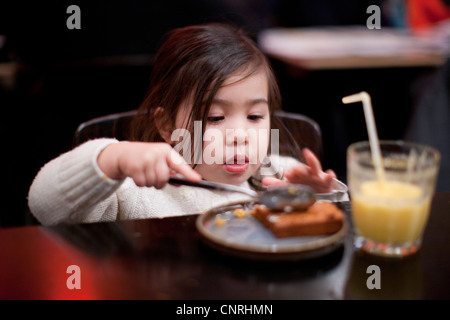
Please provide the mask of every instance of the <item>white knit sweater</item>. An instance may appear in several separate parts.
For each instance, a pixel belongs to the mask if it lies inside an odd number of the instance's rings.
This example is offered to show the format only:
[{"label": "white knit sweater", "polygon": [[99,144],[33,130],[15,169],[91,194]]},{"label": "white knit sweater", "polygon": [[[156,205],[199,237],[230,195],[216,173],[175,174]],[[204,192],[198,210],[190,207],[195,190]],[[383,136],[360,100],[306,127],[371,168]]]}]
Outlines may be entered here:
[{"label": "white knit sweater", "polygon": [[[138,187],[130,177],[123,180],[114,180],[107,178],[97,165],[98,154],[108,145],[119,141],[112,139],[95,139],[87,142],[47,163],[39,172],[32,184],[29,191],[28,201],[30,210],[42,224],[49,225],[65,222],[71,223],[107,221],[156,217],[164,217],[200,213],[217,206],[236,201],[248,199],[248,197],[239,193],[223,192],[183,186],[176,187],[168,184],[161,190],[151,187]],[[283,170],[298,162],[291,158],[285,158]],[[250,188],[246,181],[242,186]]]}]

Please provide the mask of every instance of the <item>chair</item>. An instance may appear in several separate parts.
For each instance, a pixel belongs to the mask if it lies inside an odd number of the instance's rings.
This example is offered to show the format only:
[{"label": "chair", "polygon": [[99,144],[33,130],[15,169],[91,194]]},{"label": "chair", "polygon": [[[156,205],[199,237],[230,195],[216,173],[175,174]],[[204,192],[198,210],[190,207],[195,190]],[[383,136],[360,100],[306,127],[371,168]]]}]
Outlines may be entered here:
[{"label": "chair", "polygon": [[322,162],[324,157],[322,135],[320,127],[316,121],[305,115],[277,110],[274,115],[274,120],[273,127],[279,129],[279,151],[280,155],[292,156],[298,159],[304,159],[301,150],[306,147],[310,149],[318,158]]},{"label": "chair", "polygon": [[105,137],[111,138],[115,138],[119,140],[126,140],[130,129],[130,124],[137,112],[137,110],[133,110],[111,114],[95,118],[82,123],[76,129],[73,141],[73,147],[77,146],[90,139]]},{"label": "chair", "polygon": [[[307,147],[315,153],[319,160],[323,161],[323,146],[320,126],[312,119],[304,115],[277,110],[274,116],[274,121],[273,125],[274,129],[279,129],[279,151],[280,155],[292,156],[302,160],[301,148]],[[81,124],[77,127],[74,137],[74,147],[90,139],[104,137],[111,137],[120,140],[126,140],[130,127],[130,122],[137,113],[136,109],[135,110],[112,114],[92,119]]]}]

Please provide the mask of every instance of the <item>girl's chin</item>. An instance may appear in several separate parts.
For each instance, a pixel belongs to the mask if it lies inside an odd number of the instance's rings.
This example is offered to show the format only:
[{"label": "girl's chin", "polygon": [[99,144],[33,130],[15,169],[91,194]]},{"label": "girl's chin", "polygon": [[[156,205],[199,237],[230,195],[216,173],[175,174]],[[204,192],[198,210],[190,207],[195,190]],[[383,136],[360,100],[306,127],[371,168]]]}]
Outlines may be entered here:
[{"label": "girl's chin", "polygon": [[221,175],[220,177],[214,176],[216,177],[204,177],[205,180],[221,183],[239,186],[241,185],[250,178],[249,174],[245,173],[246,174],[231,174],[227,173],[229,174]]},{"label": "girl's chin", "polygon": [[257,170],[257,166],[247,164],[243,165],[219,165],[221,166],[213,169],[211,173],[217,173],[212,175],[202,170],[198,170],[205,180],[234,185],[238,186],[242,184],[250,178],[253,173]]},{"label": "girl's chin", "polygon": [[221,182],[223,183],[235,185],[239,186],[250,178],[252,174],[252,173],[247,167],[247,170],[238,170],[241,168],[230,168],[232,169],[229,168],[225,169],[225,174]]}]

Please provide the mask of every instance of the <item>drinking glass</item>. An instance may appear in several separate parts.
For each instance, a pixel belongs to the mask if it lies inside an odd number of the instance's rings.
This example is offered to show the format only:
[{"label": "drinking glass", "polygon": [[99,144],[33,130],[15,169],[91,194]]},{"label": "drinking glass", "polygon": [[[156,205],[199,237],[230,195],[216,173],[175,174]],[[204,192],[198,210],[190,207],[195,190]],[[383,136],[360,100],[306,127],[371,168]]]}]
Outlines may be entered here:
[{"label": "drinking glass", "polygon": [[394,257],[403,257],[415,253],[421,246],[422,236],[427,223],[432,198],[434,193],[440,161],[440,153],[432,147],[412,142],[400,141],[380,141],[382,172],[376,171],[373,162],[371,149],[368,140],[349,145],[347,152],[347,174],[349,190],[351,198],[352,218],[355,231],[354,243],[356,248],[373,254]]}]

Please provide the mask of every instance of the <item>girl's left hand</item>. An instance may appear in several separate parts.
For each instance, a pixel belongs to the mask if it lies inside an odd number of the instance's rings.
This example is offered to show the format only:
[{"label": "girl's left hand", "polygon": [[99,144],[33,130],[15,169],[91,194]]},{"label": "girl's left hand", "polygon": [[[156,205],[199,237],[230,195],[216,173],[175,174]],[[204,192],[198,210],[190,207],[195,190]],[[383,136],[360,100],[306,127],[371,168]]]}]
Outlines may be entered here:
[{"label": "girl's left hand", "polygon": [[321,193],[331,192],[332,187],[332,183],[337,177],[334,171],[330,169],[323,172],[320,162],[313,152],[305,148],[303,150],[303,154],[308,165],[304,164],[300,164],[287,170],[284,175],[287,181],[274,178],[264,178],[262,182],[265,186],[287,184],[303,184],[312,187],[316,192]]}]

